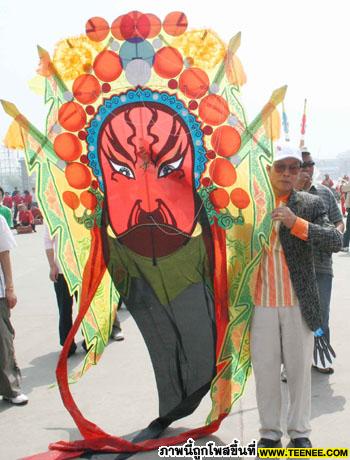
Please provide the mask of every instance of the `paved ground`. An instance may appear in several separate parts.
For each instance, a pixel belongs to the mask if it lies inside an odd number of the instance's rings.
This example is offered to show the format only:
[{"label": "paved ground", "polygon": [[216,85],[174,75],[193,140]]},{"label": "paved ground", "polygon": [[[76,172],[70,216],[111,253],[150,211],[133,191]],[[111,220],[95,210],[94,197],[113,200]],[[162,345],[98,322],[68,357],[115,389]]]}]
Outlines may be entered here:
[{"label": "paved ground", "polygon": [[[42,226],[36,234],[16,236],[18,247],[13,254],[15,281],[19,302],[13,313],[13,321],[17,334],[15,343],[18,361],[22,370],[24,391],[29,395],[30,401],[26,407],[11,407],[0,400],[0,460],[10,460],[47,450],[48,443],[59,440],[69,440],[82,438],[62,404],[56,387],[49,388],[55,381],[55,366],[60,348],[58,344],[57,320],[58,316],[53,287],[48,278],[48,269],[42,242]],[[73,386],[73,392],[83,414],[106,431],[120,436],[127,435],[144,427],[157,415],[157,399],[154,378],[147,351],[134,322],[125,310],[120,315],[126,339],[123,343],[112,342],[107,348],[99,365],[95,367],[78,383]],[[333,345],[338,354],[335,374],[329,377],[313,373],[312,442],[319,447],[350,447],[350,410],[348,400],[350,393],[350,342],[349,338],[350,280],[350,255],[341,253],[334,256],[335,270],[334,291],[332,301],[331,323],[333,334]],[[245,395],[219,430],[211,439],[221,444],[229,443],[236,436],[244,445],[257,436],[258,418],[254,390],[254,380],[251,376]],[[175,424],[172,433],[181,428],[192,428],[202,425],[210,409],[210,401],[206,398],[195,414]],[[72,368],[80,365],[84,355],[80,347],[78,353],[70,360]],[[137,455],[131,458],[146,460],[157,459],[156,452]],[[287,398],[286,386],[284,384],[285,402]]]}]

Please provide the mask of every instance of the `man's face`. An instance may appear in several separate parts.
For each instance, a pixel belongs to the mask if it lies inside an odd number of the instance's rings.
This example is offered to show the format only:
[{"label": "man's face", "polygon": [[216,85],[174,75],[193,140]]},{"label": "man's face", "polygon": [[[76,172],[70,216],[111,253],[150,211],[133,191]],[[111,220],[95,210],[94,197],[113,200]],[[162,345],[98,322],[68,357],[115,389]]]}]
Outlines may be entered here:
[{"label": "man's face", "polygon": [[312,180],[314,172],[314,166],[315,164],[310,154],[304,154],[302,155],[303,159],[302,168],[301,168],[303,172],[305,172],[310,178]]},{"label": "man's face", "polygon": [[274,162],[272,166],[268,166],[267,169],[271,184],[276,196],[281,196],[286,195],[291,192],[294,188],[297,182],[300,169],[300,163],[297,159],[291,158],[287,158],[282,160]]},{"label": "man's face", "polygon": [[99,141],[99,156],[104,180],[107,208],[110,224],[115,234],[122,243],[137,253],[149,257],[158,257],[170,254],[186,242],[192,233],[196,224],[193,173],[193,147],[185,126],[177,115],[157,104],[141,104],[130,108],[124,108],[112,114],[101,129]]},{"label": "man's face", "polygon": [[314,172],[314,162],[311,155],[307,153],[308,154],[304,153],[302,155],[303,161],[299,174],[297,188],[301,190],[306,190],[307,192],[310,188],[312,184],[312,180]]}]

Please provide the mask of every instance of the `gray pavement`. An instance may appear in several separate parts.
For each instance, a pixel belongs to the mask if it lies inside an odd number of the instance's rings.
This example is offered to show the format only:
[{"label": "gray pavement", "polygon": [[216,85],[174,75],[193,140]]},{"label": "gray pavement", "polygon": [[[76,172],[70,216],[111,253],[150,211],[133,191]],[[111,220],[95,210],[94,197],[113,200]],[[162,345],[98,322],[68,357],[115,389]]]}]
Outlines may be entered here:
[{"label": "gray pavement", "polygon": [[[12,460],[47,450],[49,443],[60,440],[82,439],[61,401],[57,387],[50,386],[55,382],[55,367],[60,349],[57,330],[58,315],[52,283],[48,280],[48,267],[43,248],[43,227],[38,227],[37,234],[15,235],[18,246],[12,253],[16,291],[19,300],[11,318],[17,331],[15,343],[17,358],[23,374],[23,390],[30,397],[29,405],[22,407],[14,407],[0,401],[0,460]],[[157,396],[154,377],[147,351],[139,332],[126,310],[121,310],[120,317],[126,340],[122,342],[110,342],[99,364],[91,369],[78,383],[72,386],[72,391],[83,414],[106,431],[114,435],[130,437],[130,434],[143,428],[153,419],[157,417]],[[350,393],[350,351],[349,328],[350,304],[350,255],[341,253],[334,256],[335,274],[331,311],[332,343],[337,353],[334,375],[326,376],[312,372],[312,440],[315,447],[350,447],[350,410],[348,400]],[[209,438],[219,444],[227,444],[237,437],[243,445],[258,437],[258,419],[253,375],[249,381],[244,395],[216,433]],[[199,427],[203,424],[210,409],[210,401],[207,396],[196,412],[189,417],[174,424],[168,433],[174,435],[179,429]],[[69,360],[72,369],[79,366],[84,356],[83,350],[79,347],[77,354]],[[132,459],[149,460],[158,458],[155,452],[134,455]],[[287,403],[287,390],[284,384],[284,407]],[[107,455],[104,459],[113,459],[116,455]],[[289,441],[285,438],[284,445]]]}]

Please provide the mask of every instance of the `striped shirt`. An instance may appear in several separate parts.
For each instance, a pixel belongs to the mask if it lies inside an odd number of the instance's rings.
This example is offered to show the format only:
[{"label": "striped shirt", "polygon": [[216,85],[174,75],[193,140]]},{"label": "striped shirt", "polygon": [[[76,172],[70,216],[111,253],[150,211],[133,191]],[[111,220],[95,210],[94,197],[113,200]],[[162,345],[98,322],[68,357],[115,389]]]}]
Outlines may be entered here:
[{"label": "striped shirt", "polygon": [[[257,281],[254,299],[255,306],[270,307],[288,307],[298,305],[299,303],[290,278],[290,274],[283,249],[280,242],[279,233],[280,222],[274,222],[270,240],[270,247],[265,246],[262,256],[257,277]],[[303,240],[307,240],[308,223],[302,219],[297,218],[296,222],[291,230],[291,233]],[[281,200],[279,206],[286,205]]]}]

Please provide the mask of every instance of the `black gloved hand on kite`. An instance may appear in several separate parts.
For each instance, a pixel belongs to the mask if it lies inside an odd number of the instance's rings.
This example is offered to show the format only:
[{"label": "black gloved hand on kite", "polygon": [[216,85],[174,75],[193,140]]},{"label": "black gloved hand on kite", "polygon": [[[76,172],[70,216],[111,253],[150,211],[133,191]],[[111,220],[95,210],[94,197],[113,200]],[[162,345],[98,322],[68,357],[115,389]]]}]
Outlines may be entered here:
[{"label": "black gloved hand on kite", "polygon": [[321,327],[314,332],[315,339],[314,348],[314,365],[317,367],[328,368],[331,366],[336,355],[327,337],[326,337]]}]

